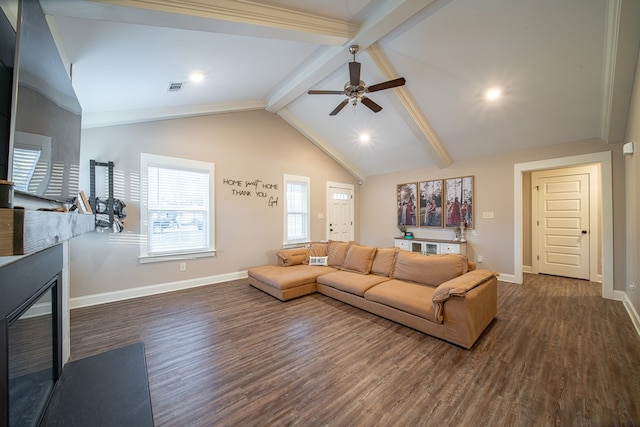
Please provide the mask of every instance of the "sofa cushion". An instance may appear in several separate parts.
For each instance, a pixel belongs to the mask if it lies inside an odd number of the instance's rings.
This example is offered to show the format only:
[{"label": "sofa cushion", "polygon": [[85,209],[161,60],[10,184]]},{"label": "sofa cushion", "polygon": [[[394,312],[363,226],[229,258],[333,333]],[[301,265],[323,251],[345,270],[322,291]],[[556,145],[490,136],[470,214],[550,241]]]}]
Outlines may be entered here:
[{"label": "sofa cushion", "polygon": [[329,241],[327,250],[328,252],[328,265],[332,267],[339,268],[343,265],[346,255],[348,249],[351,243],[352,242],[334,241]]},{"label": "sofa cushion", "polygon": [[462,275],[468,271],[468,261],[466,255],[456,254],[430,255],[424,255],[407,251],[400,251],[397,256],[392,278],[401,280],[405,280],[432,286],[437,286],[446,281]]},{"label": "sofa cushion", "polygon": [[341,269],[347,271],[363,274],[369,274],[376,252],[376,248],[354,244],[351,244],[348,249],[346,256]]},{"label": "sofa cushion", "polygon": [[392,247],[390,248],[378,248],[376,252],[375,257],[372,264],[371,273],[373,274],[390,277],[397,255],[400,248]]},{"label": "sofa cushion", "polygon": [[382,282],[389,280],[389,278],[370,274],[365,275],[357,273],[345,271],[338,271],[330,273],[324,274],[317,278],[317,283],[332,287],[336,289],[356,295],[363,296],[366,291]]},{"label": "sofa cushion", "polygon": [[277,251],[276,254],[279,264],[285,266],[293,266],[298,265],[303,263],[308,256],[308,248],[294,248],[292,249],[285,249]]},{"label": "sofa cushion", "polygon": [[314,242],[309,245],[308,250],[307,256],[304,263],[308,265],[310,257],[323,257],[328,256],[328,242]]},{"label": "sofa cushion", "polygon": [[398,280],[392,279],[377,285],[366,291],[364,295],[365,299],[385,305],[414,315],[436,323],[443,323],[437,319],[434,306],[432,299],[435,288],[418,284],[410,283]]},{"label": "sofa cushion", "polygon": [[248,271],[248,275],[270,286],[283,290],[315,282],[317,277],[323,274],[336,271],[335,268],[319,266],[299,265],[286,267],[282,266],[268,265],[250,268]]}]

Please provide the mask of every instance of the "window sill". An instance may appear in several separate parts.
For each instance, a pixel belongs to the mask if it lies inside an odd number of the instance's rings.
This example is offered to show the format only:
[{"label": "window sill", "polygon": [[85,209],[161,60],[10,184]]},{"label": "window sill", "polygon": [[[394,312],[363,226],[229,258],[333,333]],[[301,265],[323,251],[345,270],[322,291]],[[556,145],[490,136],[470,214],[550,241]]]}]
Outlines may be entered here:
[{"label": "window sill", "polygon": [[214,257],[216,253],[215,249],[210,251],[194,253],[175,254],[165,255],[146,255],[138,257],[140,264],[160,262],[171,261],[175,261],[186,260],[209,257]]},{"label": "window sill", "polygon": [[282,249],[286,249],[299,248],[307,247],[311,242],[309,241],[305,241],[305,242],[285,243],[282,244]]}]

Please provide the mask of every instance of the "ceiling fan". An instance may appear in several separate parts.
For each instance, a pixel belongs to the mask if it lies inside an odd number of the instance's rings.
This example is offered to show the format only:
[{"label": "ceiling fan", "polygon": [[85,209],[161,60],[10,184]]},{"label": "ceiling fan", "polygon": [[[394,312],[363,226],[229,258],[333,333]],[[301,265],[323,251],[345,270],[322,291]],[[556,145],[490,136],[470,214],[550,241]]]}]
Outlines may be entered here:
[{"label": "ceiling fan", "polygon": [[403,77],[368,86],[360,79],[361,63],[355,61],[355,56],[359,49],[359,45],[353,45],[349,47],[349,51],[353,56],[353,61],[349,63],[349,72],[350,80],[344,86],[344,90],[308,90],[309,95],[319,94],[344,95],[348,98],[344,100],[330,113],[330,116],[335,116],[349,103],[355,106],[359,101],[370,109],[375,113],[380,112],[383,108],[365,95],[369,93],[392,88],[404,85],[406,81]]}]

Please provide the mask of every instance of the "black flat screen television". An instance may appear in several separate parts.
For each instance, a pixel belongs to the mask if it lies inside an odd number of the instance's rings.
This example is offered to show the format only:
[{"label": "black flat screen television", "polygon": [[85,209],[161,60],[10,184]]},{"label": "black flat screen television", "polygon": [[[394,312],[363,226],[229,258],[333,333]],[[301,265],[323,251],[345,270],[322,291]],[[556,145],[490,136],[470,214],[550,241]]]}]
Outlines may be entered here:
[{"label": "black flat screen television", "polygon": [[14,76],[14,95],[11,120],[9,164],[9,176],[17,193],[25,193],[47,199],[63,202],[78,195],[81,121],[81,108],[41,7],[39,0],[19,0],[19,7]]}]

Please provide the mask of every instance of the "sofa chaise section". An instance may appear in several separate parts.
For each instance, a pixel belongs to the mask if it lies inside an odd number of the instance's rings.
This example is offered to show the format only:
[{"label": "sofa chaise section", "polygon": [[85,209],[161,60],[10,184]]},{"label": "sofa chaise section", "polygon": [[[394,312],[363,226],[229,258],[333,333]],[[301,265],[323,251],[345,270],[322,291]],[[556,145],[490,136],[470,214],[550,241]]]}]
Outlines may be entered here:
[{"label": "sofa chaise section", "polygon": [[248,269],[248,280],[251,285],[283,301],[285,301],[305,295],[316,292],[316,278],[322,274],[336,271],[335,268],[323,266],[295,265],[286,267],[273,265],[265,265]]}]

